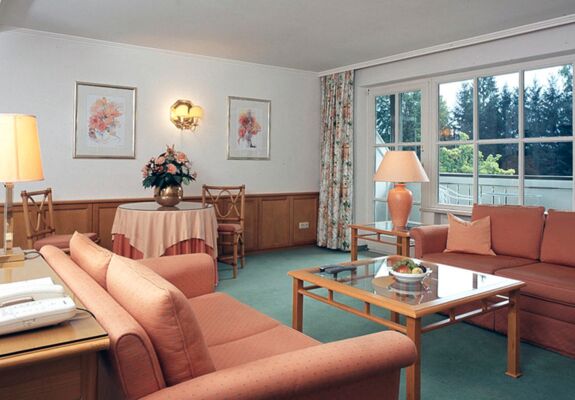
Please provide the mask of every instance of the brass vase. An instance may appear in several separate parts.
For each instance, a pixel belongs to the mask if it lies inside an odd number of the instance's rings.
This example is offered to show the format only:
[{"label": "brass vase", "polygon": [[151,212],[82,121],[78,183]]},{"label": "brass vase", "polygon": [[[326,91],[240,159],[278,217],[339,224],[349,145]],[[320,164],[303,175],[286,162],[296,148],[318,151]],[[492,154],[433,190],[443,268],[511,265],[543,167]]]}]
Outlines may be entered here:
[{"label": "brass vase", "polygon": [[183,196],[183,188],[179,185],[171,185],[163,188],[155,187],[154,192],[154,200],[159,204],[166,207],[172,207],[178,204],[182,200]]}]

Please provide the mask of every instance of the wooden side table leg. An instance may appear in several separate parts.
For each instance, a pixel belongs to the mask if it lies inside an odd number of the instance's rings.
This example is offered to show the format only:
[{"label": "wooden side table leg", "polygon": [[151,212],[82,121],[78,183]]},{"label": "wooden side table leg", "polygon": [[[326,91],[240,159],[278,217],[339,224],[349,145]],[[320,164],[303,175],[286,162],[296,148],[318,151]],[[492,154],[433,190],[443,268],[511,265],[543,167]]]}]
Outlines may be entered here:
[{"label": "wooden side table leg", "polygon": [[358,243],[357,232],[357,228],[351,227],[351,261],[356,261],[358,257],[358,252],[357,247]]},{"label": "wooden side table leg", "polygon": [[82,375],[81,379],[82,383],[82,399],[91,400],[97,400],[97,385],[98,363],[98,352],[92,352],[82,356]]},{"label": "wooden side table leg", "polygon": [[410,242],[410,238],[408,237],[402,237],[402,255],[408,257],[410,257],[410,248],[409,246]]},{"label": "wooden side table leg", "polygon": [[402,250],[402,248],[401,237],[397,236],[396,237],[396,254],[399,255],[403,255]]},{"label": "wooden side table leg", "polygon": [[303,281],[293,277],[293,300],[292,323],[292,328],[293,328],[301,332],[303,328],[303,295],[299,292],[303,287]]},{"label": "wooden side table leg", "polygon": [[417,319],[406,317],[407,327],[407,335],[415,344],[417,351],[417,358],[414,364],[406,368],[406,391],[408,400],[420,400],[421,388],[421,366],[420,362],[421,356],[421,319]]},{"label": "wooden side table leg", "polygon": [[519,314],[519,291],[517,290],[509,293],[508,318],[508,325],[507,342],[508,340],[507,369],[506,374],[512,377],[517,378],[522,375],[520,368],[520,337]]}]

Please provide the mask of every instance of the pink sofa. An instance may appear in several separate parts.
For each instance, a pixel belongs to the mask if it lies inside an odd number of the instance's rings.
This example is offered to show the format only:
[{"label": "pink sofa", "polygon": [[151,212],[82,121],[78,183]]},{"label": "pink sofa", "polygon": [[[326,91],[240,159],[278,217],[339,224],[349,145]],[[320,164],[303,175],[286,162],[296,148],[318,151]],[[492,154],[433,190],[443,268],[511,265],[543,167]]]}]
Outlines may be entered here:
[{"label": "pink sofa", "polygon": [[327,344],[323,344],[268,317],[223,293],[215,293],[213,285],[214,267],[212,258],[204,254],[184,255],[142,260],[138,262],[114,255],[78,234],[72,238],[70,256],[50,245],[40,249],[43,256],[69,286],[109,334],[111,345],[103,360],[99,378],[108,382],[101,386],[100,398],[155,399],[320,399],[330,398],[397,399],[400,370],[414,362],[416,353],[413,343],[404,335],[388,331]]},{"label": "pink sofa", "polygon": [[[575,212],[565,212],[550,210],[546,216],[544,207],[474,205],[472,213],[472,221],[490,215],[492,248],[497,255],[491,256],[457,253],[443,253],[447,241],[448,225],[421,226],[411,230],[411,234],[415,241],[415,257],[426,260],[470,269],[485,273],[503,276],[523,281],[528,285],[521,290],[520,303],[520,322],[521,336],[524,340],[575,358],[575,283],[575,256],[572,251],[575,235]],[[481,326],[501,332],[507,332],[506,310],[499,311],[476,318],[471,321]]]}]

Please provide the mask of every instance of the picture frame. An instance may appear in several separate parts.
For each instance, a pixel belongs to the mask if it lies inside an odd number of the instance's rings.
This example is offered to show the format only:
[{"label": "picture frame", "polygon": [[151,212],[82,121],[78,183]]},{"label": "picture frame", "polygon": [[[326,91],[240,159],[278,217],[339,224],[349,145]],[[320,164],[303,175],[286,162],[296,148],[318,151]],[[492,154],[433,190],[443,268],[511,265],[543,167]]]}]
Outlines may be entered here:
[{"label": "picture frame", "polygon": [[227,160],[270,160],[271,109],[271,100],[264,100],[251,98],[228,96],[228,123],[227,156]]},{"label": "picture frame", "polygon": [[77,81],[75,87],[74,152],[73,157],[77,159],[85,158],[98,159],[135,159],[136,105],[136,95],[137,89],[133,87],[102,84]]}]

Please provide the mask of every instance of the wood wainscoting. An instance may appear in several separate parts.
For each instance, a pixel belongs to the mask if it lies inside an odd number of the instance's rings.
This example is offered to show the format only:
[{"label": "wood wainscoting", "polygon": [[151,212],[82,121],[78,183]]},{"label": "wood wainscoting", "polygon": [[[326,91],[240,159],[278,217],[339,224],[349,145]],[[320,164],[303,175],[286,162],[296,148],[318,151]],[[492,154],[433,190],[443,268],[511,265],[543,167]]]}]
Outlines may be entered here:
[{"label": "wood wainscoting", "polygon": [[[247,194],[245,202],[245,241],[246,251],[250,252],[315,243],[316,239],[317,221],[319,194],[314,191],[304,193]],[[54,218],[57,233],[90,232],[96,232],[100,237],[102,246],[111,249],[112,245],[111,229],[117,207],[121,204],[135,202],[152,201],[148,198],[126,199],[85,200],[71,201],[54,201]],[[14,245],[19,247],[26,248],[26,239],[23,212],[21,204],[15,204],[13,209],[14,215]],[[201,197],[186,197],[185,201],[201,202]],[[3,204],[0,208],[0,226],[3,226]],[[300,227],[300,223],[308,223],[308,228]],[[3,233],[1,234],[0,243],[3,247]]]}]

